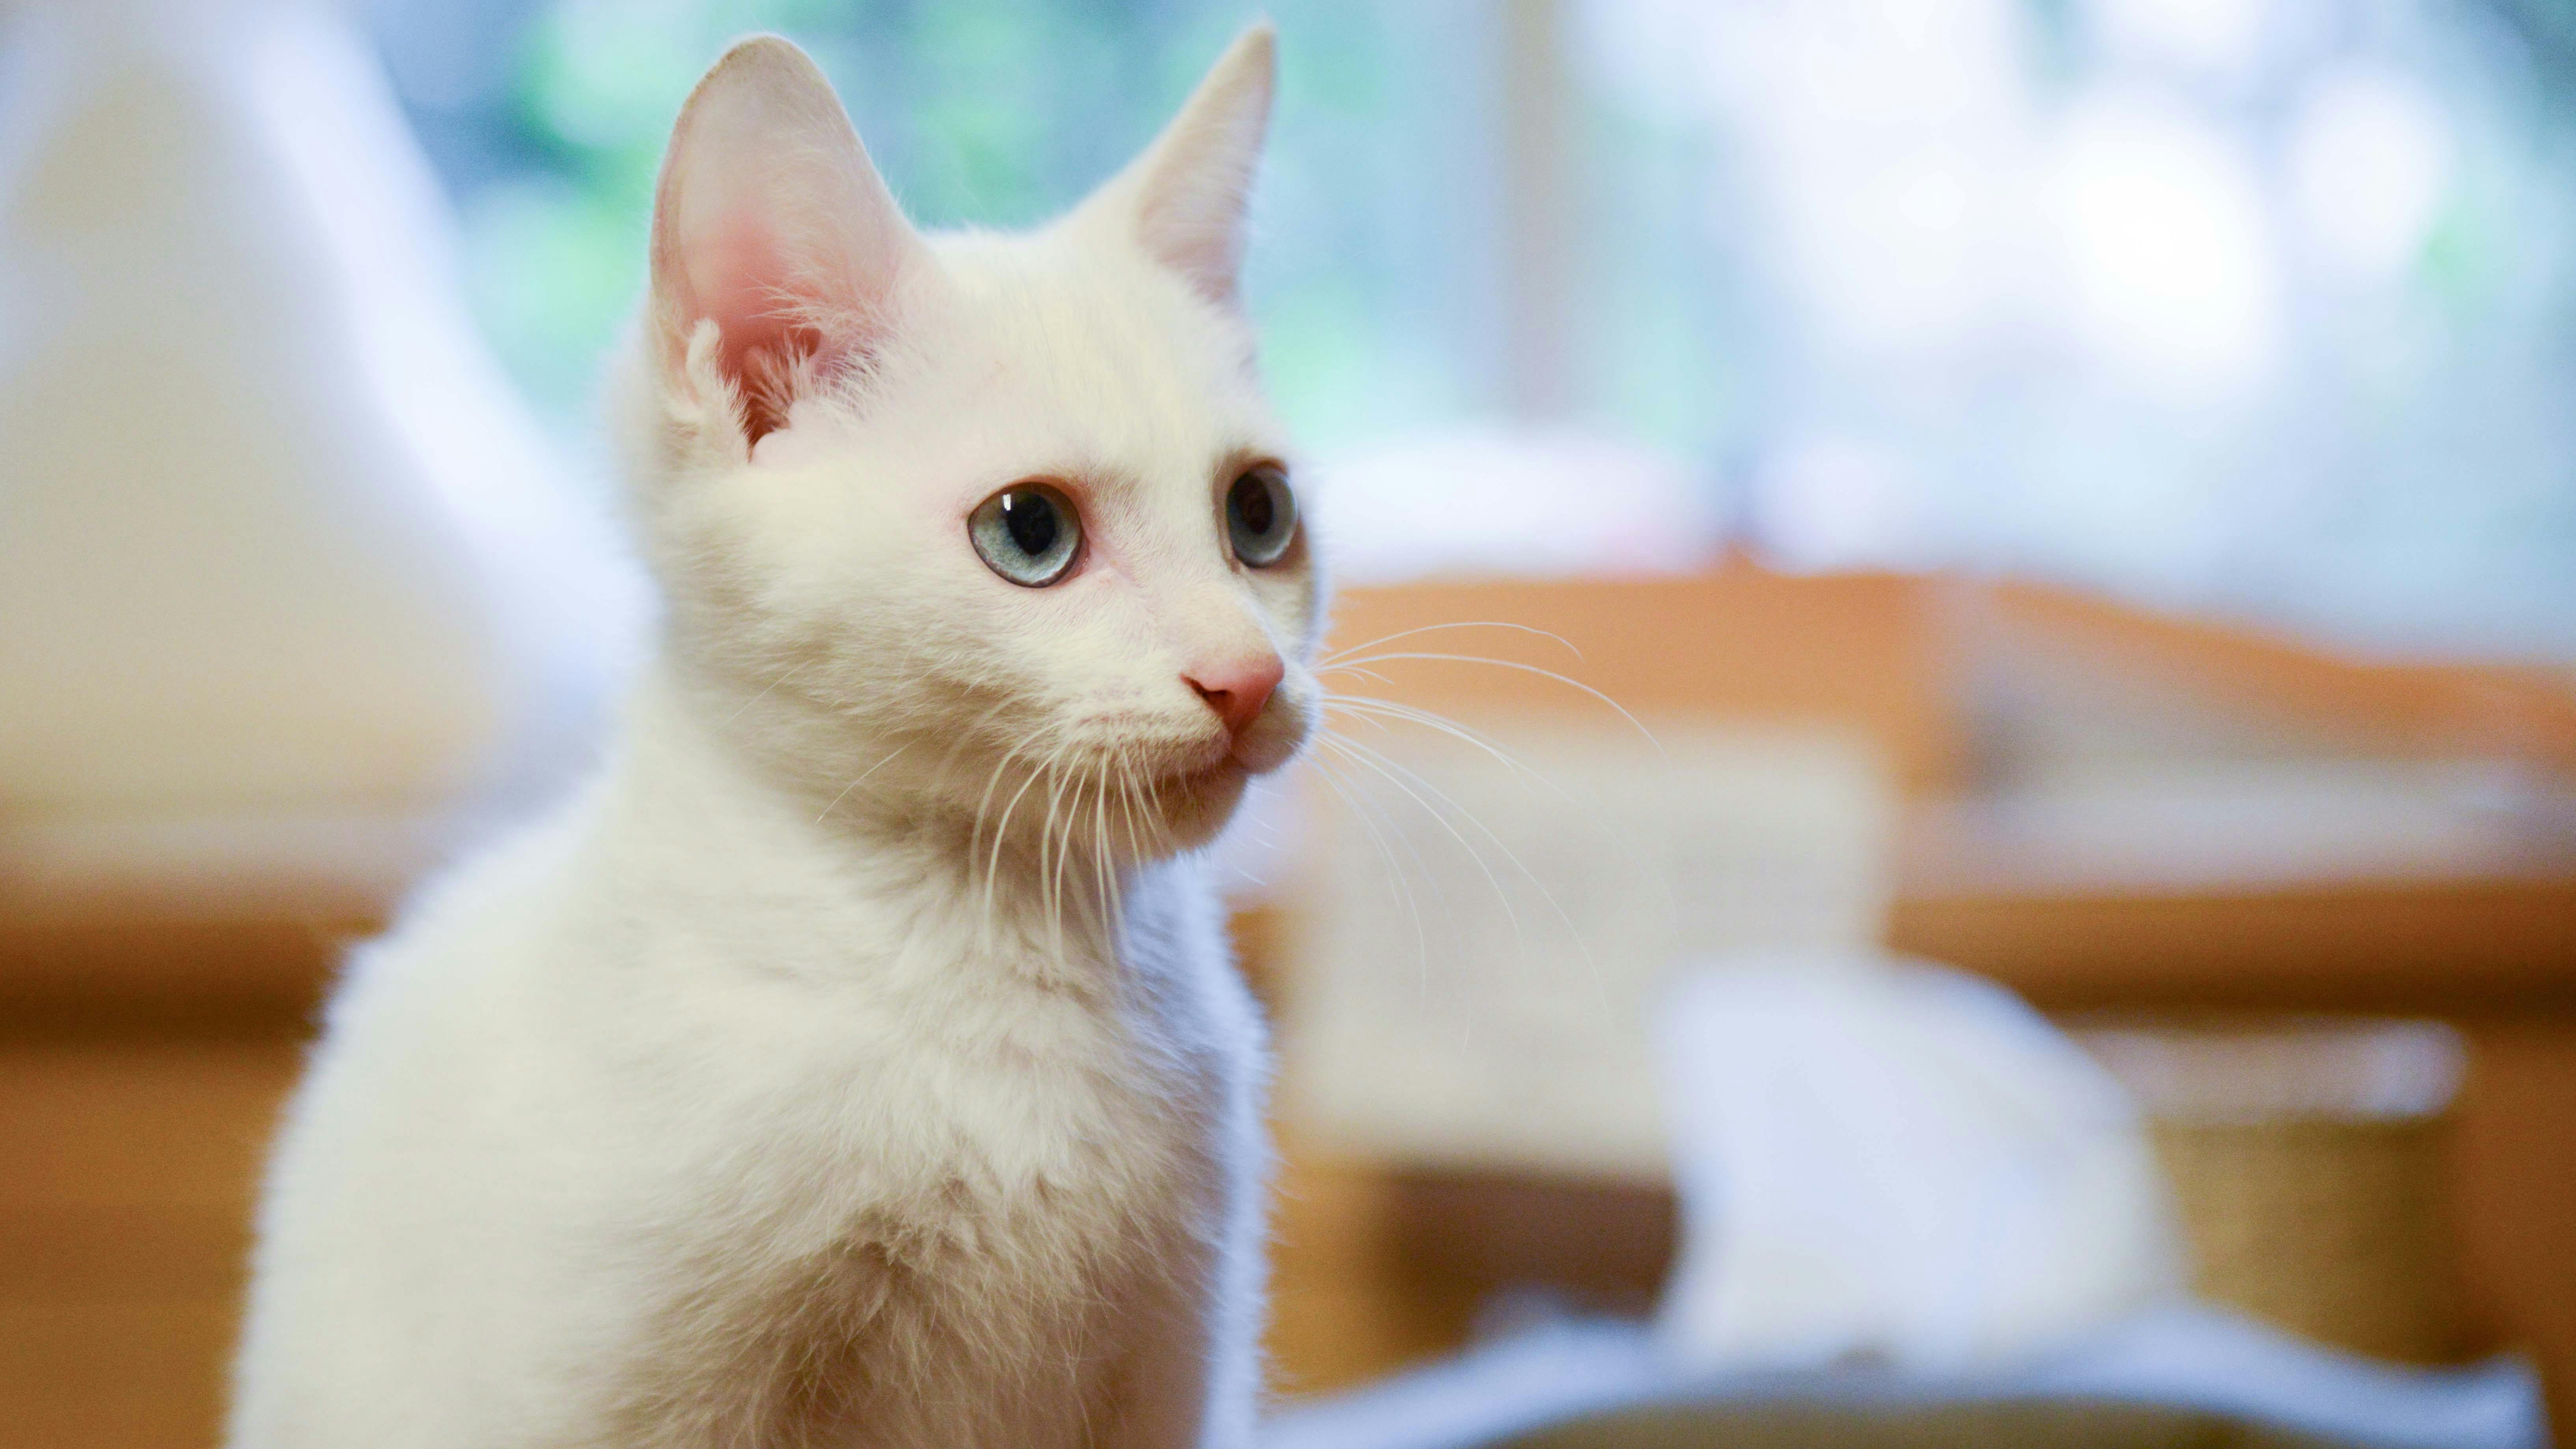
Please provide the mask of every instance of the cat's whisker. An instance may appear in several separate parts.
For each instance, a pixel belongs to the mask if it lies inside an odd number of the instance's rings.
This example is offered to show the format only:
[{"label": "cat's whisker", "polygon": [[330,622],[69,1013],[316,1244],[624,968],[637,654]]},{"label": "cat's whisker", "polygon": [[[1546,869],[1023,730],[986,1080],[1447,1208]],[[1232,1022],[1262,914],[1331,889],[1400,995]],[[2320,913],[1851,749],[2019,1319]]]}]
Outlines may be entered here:
[{"label": "cat's whisker", "polygon": [[[1406,853],[1424,884],[1428,886],[1446,922],[1454,928],[1457,922],[1456,909],[1438,872],[1433,871],[1409,832],[1393,810],[1377,799],[1355,779],[1344,780],[1335,775],[1336,780],[1347,786],[1345,797],[1355,805],[1374,810],[1377,823]],[[1349,743],[1327,735],[1320,743],[1335,746]],[[1346,750],[1337,750],[1338,754],[1347,761],[1358,763],[1357,758]],[[1320,754],[1315,761],[1320,766],[1324,763]]]},{"label": "cat's whisker", "polygon": [[1060,765],[1075,743],[1068,738],[1048,759],[1045,768],[1048,802],[1047,814],[1039,832],[1038,878],[1041,909],[1047,919],[1050,955],[1059,962],[1064,960],[1061,897],[1058,887],[1063,865],[1063,842],[1056,837],[1055,818],[1062,800],[1063,780]]},{"label": "cat's whisker", "polygon": [[[1085,804],[1095,818],[1098,810],[1099,788],[1095,771],[1088,762],[1077,778],[1066,826],[1066,874],[1063,888],[1070,905],[1075,926],[1086,933],[1097,929],[1102,920],[1103,894],[1096,843],[1096,823],[1089,832],[1084,829]],[[1090,876],[1088,900],[1084,898],[1086,872]]]},{"label": "cat's whisker", "polygon": [[763,699],[812,661],[808,659],[799,661],[771,680],[769,684],[726,716],[725,723],[730,723]]},{"label": "cat's whisker", "polygon": [[1327,697],[1323,707],[1328,712],[1339,711],[1366,718],[1383,730],[1385,718],[1406,721],[1452,736],[1478,749],[1513,771],[1539,779],[1544,777],[1488,737],[1454,720],[1417,706],[1372,697],[1336,694]]},{"label": "cat's whisker", "polygon": [[1548,630],[1514,622],[1488,620],[1484,621],[1456,621],[1420,626],[1399,631],[1337,651],[1318,663],[1317,669],[1335,666],[1350,657],[1403,639],[1436,632],[1480,628],[1503,629],[1541,636],[1563,646],[1579,661],[1583,658],[1580,649],[1562,636]]},{"label": "cat's whisker", "polygon": [[[974,888],[974,862],[983,855],[980,847],[986,818],[993,795],[1013,759],[1019,756],[1028,741],[1014,741],[995,763],[973,817],[968,843],[968,873],[964,888],[971,893]],[[992,860],[984,871],[985,905],[977,917],[978,937],[989,945],[992,939],[992,885],[998,865],[1002,836],[998,825],[994,834],[995,843]]]},{"label": "cat's whisker", "polygon": [[862,783],[908,749],[909,744],[899,746],[848,783],[815,818],[815,823],[819,824],[826,818]]},{"label": "cat's whisker", "polygon": [[[1069,959],[1064,949],[1070,893],[1079,880],[1072,872],[1074,853],[1077,847],[1075,822],[1079,814],[1083,778],[1078,742],[1072,741],[1050,763],[1049,808],[1042,830],[1041,880],[1050,926],[1052,948],[1058,961]],[[1065,819],[1061,831],[1055,823],[1060,808]]]},{"label": "cat's whisker", "polygon": [[[1110,796],[1104,790],[1104,855],[1109,861],[1109,885],[1114,915],[1113,930],[1122,938],[1124,930],[1124,891],[1128,872],[1137,865],[1132,853],[1123,859],[1117,854],[1114,836],[1116,824],[1110,817]],[[1128,761],[1122,753],[1115,760],[1115,773],[1110,781],[1116,788],[1115,804],[1118,820],[1125,820],[1130,810],[1127,785]]]},{"label": "cat's whisker", "polygon": [[1050,757],[1046,773],[1047,812],[1038,832],[1038,879],[1040,908],[1048,920],[1051,952],[1058,961],[1063,958],[1060,922],[1051,866],[1062,863],[1054,832],[1055,817],[1062,800],[1062,789],[1054,758]]},{"label": "cat's whisker", "polygon": [[1410,786],[1392,770],[1362,752],[1348,740],[1329,737],[1323,742],[1326,748],[1337,751],[1354,764],[1378,774],[1412,801],[1453,837],[1488,881],[1516,936],[1526,936],[1513,905],[1510,894],[1485,859],[1481,851],[1450,819],[1441,809]]},{"label": "cat's whisker", "polygon": [[1121,761],[1120,782],[1121,811],[1129,843],[1129,858],[1132,863],[1141,863],[1145,852],[1140,840],[1138,822],[1147,805],[1142,788],[1138,785],[1134,759],[1128,758]]},{"label": "cat's whisker", "polygon": [[1140,769],[1134,781],[1134,801],[1130,832],[1138,839],[1137,852],[1140,856],[1152,849],[1160,841],[1160,833],[1157,829],[1154,807],[1157,796],[1156,783],[1150,774]]},{"label": "cat's whisker", "polygon": [[1318,756],[1309,758],[1309,764],[1325,782],[1352,810],[1393,879],[1406,906],[1417,938],[1418,972],[1423,991],[1427,994],[1428,964],[1427,933],[1418,900],[1405,874],[1358,794]]},{"label": "cat's whisker", "polygon": [[1385,718],[1376,712],[1363,710],[1353,706],[1346,697],[1328,696],[1320,708],[1327,717],[1338,713],[1349,715],[1387,734],[1394,733]]},{"label": "cat's whisker", "polygon": [[1319,679],[1327,674],[1352,674],[1392,687],[1395,682],[1380,671],[1364,666],[1335,666],[1328,668],[1320,667],[1315,671]]},{"label": "cat's whisker", "polygon": [[[997,903],[997,884],[1001,853],[1007,841],[1009,823],[1020,802],[1043,776],[1044,764],[1032,770],[1007,805],[993,832],[993,842],[987,863],[984,904],[984,913],[988,920],[993,916]],[[1059,744],[1055,753],[1060,754],[1065,745]]]},{"label": "cat's whisker", "polygon": [[[1014,743],[996,760],[981,794],[971,821],[968,846],[971,856],[980,845],[984,825],[994,792],[1009,764],[1019,753],[1021,745]],[[958,747],[953,741],[948,757],[953,758]]]},{"label": "cat's whisker", "polygon": [[982,732],[993,716],[1009,706],[1013,702],[1006,697],[995,701],[962,729],[950,731],[950,741],[933,772],[936,780],[944,782],[960,754],[967,745],[982,739]]},{"label": "cat's whisker", "polygon": [[1058,895],[1060,908],[1067,920],[1067,929],[1075,935],[1078,944],[1089,944],[1080,937],[1089,928],[1091,913],[1083,896],[1083,873],[1090,865],[1084,843],[1083,819],[1090,782],[1088,773],[1077,765],[1068,784],[1068,802],[1060,847]]},{"label": "cat's whisker", "polygon": [[1092,894],[1090,914],[1095,928],[1106,928],[1107,879],[1104,873],[1105,853],[1102,848],[1101,833],[1102,812],[1105,807],[1105,785],[1096,777],[1087,782],[1091,811],[1089,862]]},{"label": "cat's whisker", "polygon": [[[1368,720],[1383,730],[1387,719],[1402,720],[1446,734],[1483,752],[1509,770],[1544,784],[1570,805],[1581,806],[1563,787],[1479,732],[1435,712],[1392,700],[1330,691],[1321,705],[1326,714]],[[1493,830],[1411,769],[1341,733],[1325,737],[1335,745],[1374,757],[1381,774],[1396,770],[1437,797],[1494,844],[1539,893],[1564,926],[1597,982],[1599,970],[1587,940],[1561,902]],[[1614,709],[1663,754],[1663,746],[1632,713],[1599,691],[1551,671],[1509,661],[1425,651],[1384,654],[1366,662],[1413,658],[1488,664],[1540,674],[1579,689]],[[1493,874],[1477,852],[1470,851],[1491,881]],[[1612,845],[1626,854],[1626,846],[1612,834]]]},{"label": "cat's whisker", "polygon": [[1114,947],[1118,929],[1113,917],[1116,907],[1115,866],[1112,860],[1108,830],[1108,776],[1105,772],[1097,779],[1093,794],[1093,859],[1097,907],[1103,939]]},{"label": "cat's whisker", "polygon": [[1408,721],[1450,735],[1477,748],[1512,771],[1542,785],[1571,808],[1587,817],[1607,841],[1642,877],[1652,875],[1619,832],[1602,826],[1597,814],[1553,778],[1527,764],[1492,739],[1455,720],[1420,707],[1393,701],[1359,696],[1339,695],[1328,698],[1325,708],[1369,718],[1385,730],[1382,717]]},{"label": "cat's whisker", "polygon": [[1559,672],[1516,661],[1453,653],[1426,651],[1401,651],[1381,654],[1321,667],[1315,671],[1318,675],[1351,670],[1359,666],[1398,661],[1428,661],[1477,664],[1532,674],[1564,685],[1597,700],[1615,712],[1661,752],[1662,747],[1653,734],[1633,713],[1603,692]]},{"label": "cat's whisker", "polygon": [[1144,852],[1139,840],[1137,825],[1138,804],[1133,762],[1132,758],[1122,757],[1119,762],[1120,806],[1131,860],[1141,860]]},{"label": "cat's whisker", "polygon": [[[1596,984],[1600,978],[1599,967],[1583,934],[1553,892],[1489,826],[1415,771],[1358,742],[1336,737],[1332,742],[1366,762],[1372,758],[1383,766],[1381,774],[1392,770],[1413,781],[1482,833],[1537,891],[1565,927]],[[1492,881],[1492,873],[1478,854],[1478,863]],[[1516,914],[1513,918],[1516,933],[1521,932]],[[1507,895],[1504,900],[1507,916],[1511,914]],[[1398,774],[1389,772],[1388,778],[1395,781]],[[1502,894],[1498,880],[1494,887]]]}]

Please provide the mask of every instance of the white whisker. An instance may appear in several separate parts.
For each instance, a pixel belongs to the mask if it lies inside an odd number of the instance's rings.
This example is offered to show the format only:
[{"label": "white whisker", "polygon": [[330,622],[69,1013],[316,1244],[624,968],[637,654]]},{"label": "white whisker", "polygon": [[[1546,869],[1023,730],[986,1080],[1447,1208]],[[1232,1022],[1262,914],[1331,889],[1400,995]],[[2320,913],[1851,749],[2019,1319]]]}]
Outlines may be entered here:
[{"label": "white whisker", "polygon": [[1580,649],[1562,636],[1551,631],[1523,624],[1504,621],[1458,621],[1421,626],[1399,631],[1337,651],[1318,663],[1317,669],[1336,666],[1351,656],[1403,639],[1429,633],[1464,629],[1487,628],[1510,630],[1544,637],[1564,647],[1579,661],[1583,658]]},{"label": "white whisker", "polygon": [[815,823],[820,824],[860,784],[909,748],[907,744],[899,746],[848,783],[815,818]]},{"label": "white whisker", "polygon": [[1418,805],[1450,834],[1487,878],[1503,911],[1513,927],[1515,935],[1525,937],[1526,933],[1511,902],[1511,897],[1473,842],[1451,822],[1447,815],[1404,782],[1395,772],[1346,739],[1328,737],[1323,744],[1342,753],[1353,763],[1376,772]]},{"label": "white whisker", "polygon": [[[1372,757],[1388,769],[1414,781],[1482,833],[1539,893],[1564,926],[1580,954],[1597,989],[1600,978],[1599,966],[1584,936],[1556,896],[1496,832],[1415,771],[1370,748],[1344,738],[1334,742],[1345,750],[1359,752],[1358,757]],[[1490,869],[1486,869],[1489,880],[1493,879]],[[1478,866],[1485,867],[1479,854]],[[1515,917],[1515,932],[1520,929]]]},{"label": "white whisker", "polygon": [[1360,665],[1406,660],[1479,664],[1536,675],[1570,687],[1606,705],[1632,726],[1661,752],[1660,742],[1630,711],[1600,690],[1555,671],[1515,661],[1460,654],[1422,651],[1407,651],[1383,654],[1317,669],[1318,674],[1350,670]]},{"label": "white whisker", "polygon": [[[994,830],[994,840],[987,864],[984,908],[987,918],[991,917],[998,904],[996,895],[1000,855],[1006,842],[1009,823],[1020,801],[1038,782],[1045,770],[1045,765],[1031,771],[1028,778],[1011,798]],[[1068,745],[1061,742],[1047,760],[1049,764]]]},{"label": "white whisker", "polygon": [[729,723],[754,705],[758,703],[812,661],[806,660],[797,662],[771,680],[769,684],[726,716],[725,722]]},{"label": "white whisker", "polygon": [[[1371,818],[1368,806],[1354,789],[1341,780],[1320,757],[1311,757],[1308,762],[1325,782],[1351,809],[1387,868],[1409,913],[1417,939],[1418,981],[1426,1002],[1428,987],[1428,960],[1427,933],[1418,901],[1399,861],[1395,858],[1378,827]],[[1426,879],[1437,891],[1438,883],[1425,870]],[[1448,914],[1445,893],[1441,893],[1444,915]],[[1409,852],[1414,849],[1408,840],[1405,846]],[[1416,852],[1416,867],[1423,868]]]}]

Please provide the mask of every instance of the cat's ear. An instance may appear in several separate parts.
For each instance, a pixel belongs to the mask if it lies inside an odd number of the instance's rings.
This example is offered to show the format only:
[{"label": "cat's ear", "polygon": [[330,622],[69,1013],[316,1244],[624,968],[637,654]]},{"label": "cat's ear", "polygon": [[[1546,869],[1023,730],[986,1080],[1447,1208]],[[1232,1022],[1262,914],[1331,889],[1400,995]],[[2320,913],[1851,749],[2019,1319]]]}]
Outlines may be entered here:
[{"label": "cat's ear", "polygon": [[[828,371],[862,357],[894,327],[897,290],[908,270],[926,262],[928,252],[871,163],[828,81],[806,53],[782,38],[764,35],[738,42],[702,79],[680,112],[659,178],[650,254],[652,327],[665,387],[729,386],[739,400],[745,447],[782,425],[797,390]],[[711,354],[698,339],[708,321],[717,329]]]},{"label": "cat's ear", "polygon": [[1141,156],[1102,189],[1091,205],[1119,213],[1150,257],[1181,274],[1203,297],[1230,308],[1236,305],[1239,268],[1244,249],[1247,205],[1263,147],[1274,88],[1276,35],[1266,22],[1247,29],[1211,69],[1174,120]]}]

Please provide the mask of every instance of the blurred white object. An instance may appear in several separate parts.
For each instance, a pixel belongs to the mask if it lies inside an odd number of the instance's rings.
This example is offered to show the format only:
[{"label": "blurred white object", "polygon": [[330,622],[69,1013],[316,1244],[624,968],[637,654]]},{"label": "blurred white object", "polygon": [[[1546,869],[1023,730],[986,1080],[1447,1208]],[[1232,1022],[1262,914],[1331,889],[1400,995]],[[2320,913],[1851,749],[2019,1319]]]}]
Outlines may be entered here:
[{"label": "blurred white object", "polygon": [[1308,853],[1317,867],[1282,1020],[1285,1109],[1305,1135],[1379,1160],[1662,1183],[1670,1134],[1650,1036],[1677,963],[1742,952],[1839,953],[1863,950],[1884,935],[1896,801],[1883,761],[1864,741],[1829,731],[1659,723],[1652,741],[1628,727],[1470,718],[1495,753],[1437,732],[1351,734],[1322,748],[1312,766],[1342,807],[1317,817]]},{"label": "blurred white object", "polygon": [[461,310],[446,247],[445,205],[375,68],[339,7],[282,0],[38,0],[0,17],[0,626],[0,809],[69,816],[296,810],[424,811],[552,769],[583,738],[634,599]]},{"label": "blurred white object", "polygon": [[1808,1368],[1859,1358],[1937,1372],[2024,1360],[2184,1292],[2180,1239],[2139,1113],[2114,1080],[2071,1041],[2000,987],[1941,967],[1857,957],[1742,957],[1684,978],[1673,994],[1663,1033],[1684,1224],[1681,1258],[1661,1308],[1660,1339],[1678,1366],[1695,1371]]},{"label": "blurred white object", "polygon": [[1678,460],[1621,441],[1571,430],[1514,428],[1496,424],[1427,435],[1321,466],[1310,501],[1335,574],[1348,582],[1388,582],[1437,574],[1626,575],[1688,572],[1706,564],[1718,547],[1720,527],[1711,492]]},{"label": "blurred white object", "polygon": [[2443,1022],[2301,1020],[2295,1026],[2265,1030],[2100,1028],[2081,1032],[2077,1039],[2159,1121],[2200,1124],[2318,1119],[2341,1122],[2398,1121],[2436,1117],[2453,1104],[2466,1071],[2467,1049],[2457,1029]]},{"label": "blurred white object", "polygon": [[[1545,1431],[1630,1407],[1695,1408],[1706,1414],[1704,1443],[1727,1443],[1727,1409],[1806,1404],[1865,1410],[1889,1444],[1934,1442],[1906,1413],[1979,1402],[2165,1405],[2367,1449],[2542,1449],[2549,1441],[2538,1378],[2528,1362],[2508,1355],[2473,1366],[2434,1369],[2381,1363],[2309,1343],[2253,1320],[2199,1304],[2172,1304],[2138,1315],[2028,1365],[1938,1378],[1848,1367],[1799,1372],[1678,1372],[1644,1329],[1624,1323],[1558,1322],[1338,1397],[1295,1406],[1264,1426],[1260,1449],[1503,1449],[1529,1434],[1531,1443],[1575,1442]],[[2274,1436],[2208,1433],[2170,1442],[2282,1442]]]}]

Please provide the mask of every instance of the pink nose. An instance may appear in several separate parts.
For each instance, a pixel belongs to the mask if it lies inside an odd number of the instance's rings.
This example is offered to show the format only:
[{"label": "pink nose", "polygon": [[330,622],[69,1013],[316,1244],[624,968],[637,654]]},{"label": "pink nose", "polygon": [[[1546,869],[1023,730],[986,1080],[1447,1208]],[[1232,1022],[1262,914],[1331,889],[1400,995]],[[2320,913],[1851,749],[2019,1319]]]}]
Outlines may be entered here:
[{"label": "pink nose", "polygon": [[1183,678],[1221,719],[1231,735],[1240,736],[1254,721],[1283,677],[1285,665],[1276,654],[1266,654],[1252,659],[1232,660],[1187,672]]}]

